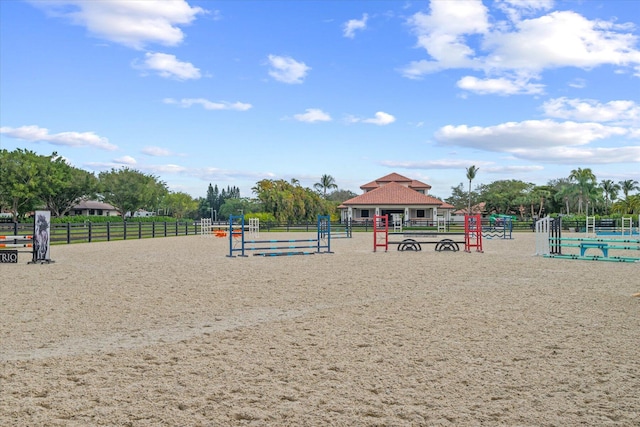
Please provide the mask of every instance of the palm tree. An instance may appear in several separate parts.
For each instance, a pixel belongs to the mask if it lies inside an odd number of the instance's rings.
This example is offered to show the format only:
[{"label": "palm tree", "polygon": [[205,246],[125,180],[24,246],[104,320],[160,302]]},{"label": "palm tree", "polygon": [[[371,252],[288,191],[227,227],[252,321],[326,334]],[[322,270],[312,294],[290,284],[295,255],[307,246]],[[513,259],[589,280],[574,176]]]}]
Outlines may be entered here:
[{"label": "palm tree", "polygon": [[561,178],[554,181],[553,186],[555,193],[553,196],[554,201],[565,208],[565,212],[564,213],[568,215],[570,212],[570,202],[572,197],[574,193],[575,187],[573,186],[568,178]]},{"label": "palm tree", "polygon": [[318,191],[323,193],[323,197],[327,198],[326,197],[328,189],[337,189],[338,187],[336,183],[334,178],[330,175],[325,174],[320,177],[320,182],[314,184],[314,188]]},{"label": "palm tree", "polygon": [[616,201],[612,206],[613,211],[624,215],[627,214],[631,214],[640,213],[640,193],[635,195],[631,195],[623,200]]},{"label": "palm tree", "polygon": [[582,208],[585,197],[590,200],[593,189],[596,184],[596,178],[591,169],[589,168],[582,169],[581,167],[576,169],[572,170],[569,176],[570,180],[576,183],[579,192],[578,207],[578,214],[582,213]]},{"label": "palm tree", "polygon": [[479,169],[474,165],[472,165],[467,168],[466,169],[466,176],[469,181],[468,200],[468,214],[471,215],[471,188],[472,180],[475,179],[477,173]]},{"label": "palm tree", "polygon": [[640,188],[638,185],[638,181],[629,179],[631,180],[629,180],[619,181],[618,185],[619,183],[620,188],[625,196],[625,199],[629,197],[629,193],[634,190],[640,190]]},{"label": "palm tree", "polygon": [[601,180],[600,187],[604,194],[605,198],[605,208],[607,213],[609,213],[609,209],[613,200],[617,197],[617,194],[620,189],[620,185],[613,182],[613,180],[605,180]]},{"label": "palm tree", "polygon": [[[535,186],[532,191],[532,195],[537,199],[538,205],[537,217],[541,218],[543,213],[546,201],[551,197],[553,188],[549,186]],[[532,218],[533,216],[533,205],[532,208]]]}]

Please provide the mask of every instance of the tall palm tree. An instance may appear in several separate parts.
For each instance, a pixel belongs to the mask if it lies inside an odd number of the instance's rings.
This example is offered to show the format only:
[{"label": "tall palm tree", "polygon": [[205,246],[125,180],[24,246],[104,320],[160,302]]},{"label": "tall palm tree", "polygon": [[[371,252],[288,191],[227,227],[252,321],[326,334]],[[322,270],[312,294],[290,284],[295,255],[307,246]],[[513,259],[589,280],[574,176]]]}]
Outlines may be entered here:
[{"label": "tall palm tree", "polygon": [[589,168],[581,169],[583,168],[578,168],[571,171],[569,178],[571,181],[575,182],[579,192],[578,207],[578,214],[582,213],[583,202],[585,202],[585,198],[590,201],[590,197],[596,184],[596,178],[591,169]]},{"label": "tall palm tree", "polygon": [[314,184],[314,187],[317,191],[322,192],[324,197],[326,198],[327,190],[332,189],[337,189],[338,187],[336,183],[334,178],[330,175],[325,174],[320,177],[320,182]]},{"label": "tall palm tree", "polygon": [[553,197],[555,202],[559,204],[564,206],[565,210],[564,213],[568,215],[570,212],[570,202],[572,197],[574,193],[575,188],[568,178],[563,178],[556,180],[554,185],[555,193]]},{"label": "tall palm tree", "polygon": [[467,168],[466,169],[466,176],[469,181],[468,198],[468,212],[469,216],[472,212],[471,211],[471,187],[473,179],[475,179],[477,173],[479,169],[474,165],[472,165]]},{"label": "tall palm tree", "polygon": [[[532,194],[535,198],[538,205],[537,216],[539,218],[541,218],[543,213],[546,201],[551,197],[552,193],[552,187],[548,186],[537,186],[532,189]],[[532,218],[533,216],[533,204],[532,206]]]},{"label": "tall palm tree", "polygon": [[629,180],[619,181],[618,185],[619,183],[620,188],[625,196],[625,199],[629,197],[629,193],[634,190],[640,190],[640,188],[638,185],[638,181],[630,179]]},{"label": "tall palm tree", "polygon": [[606,179],[601,181],[600,187],[604,194],[605,198],[605,208],[607,213],[609,213],[609,209],[611,205],[612,200],[614,200],[617,196],[617,194],[620,189],[620,185],[613,182],[613,180]]}]

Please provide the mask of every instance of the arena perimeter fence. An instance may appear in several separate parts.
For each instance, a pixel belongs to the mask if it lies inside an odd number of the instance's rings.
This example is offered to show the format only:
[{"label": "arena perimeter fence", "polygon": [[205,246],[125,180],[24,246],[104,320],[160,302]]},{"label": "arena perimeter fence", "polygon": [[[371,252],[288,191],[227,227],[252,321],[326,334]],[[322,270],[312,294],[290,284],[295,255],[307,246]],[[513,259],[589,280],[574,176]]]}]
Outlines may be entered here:
[{"label": "arena perimeter fence", "polygon": [[[97,242],[105,241],[195,235],[200,234],[200,221],[187,220],[174,222],[119,222],[51,223],[51,244],[63,244]],[[265,221],[260,223],[260,232],[294,232],[299,231],[312,232],[317,230],[317,223],[313,221],[298,223],[277,223]],[[33,223],[19,223],[9,222],[0,224],[0,235],[20,235],[33,233]],[[414,220],[404,226],[406,230],[436,230],[438,225],[435,221],[425,220]],[[373,219],[352,221],[352,232],[373,232]],[[586,224],[585,220],[568,221],[564,219],[563,228],[567,230],[584,231]],[[513,231],[534,231],[534,221],[513,221]],[[446,225],[448,231],[464,231],[464,221],[448,221]],[[615,224],[602,222],[599,226],[610,226],[612,231],[620,231],[619,220]],[[229,224],[225,221],[217,221],[216,225],[224,226]],[[489,226],[489,220],[482,219],[483,226]],[[339,222],[333,222],[332,226],[344,225]]]}]

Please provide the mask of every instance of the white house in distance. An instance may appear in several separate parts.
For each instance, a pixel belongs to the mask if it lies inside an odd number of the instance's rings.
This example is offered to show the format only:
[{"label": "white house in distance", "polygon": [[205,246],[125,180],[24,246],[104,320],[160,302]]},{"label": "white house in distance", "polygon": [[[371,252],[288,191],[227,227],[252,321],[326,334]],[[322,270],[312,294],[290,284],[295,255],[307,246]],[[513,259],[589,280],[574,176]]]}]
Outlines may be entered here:
[{"label": "white house in distance", "polygon": [[364,194],[345,201],[339,207],[341,214],[341,221],[346,222],[349,218],[354,222],[360,222],[373,219],[373,215],[389,215],[390,223],[394,215],[400,215],[404,224],[421,225],[432,225],[436,222],[438,217],[442,217],[445,221],[449,221],[455,208],[451,205],[427,194],[431,186],[420,181],[411,179],[396,173],[392,173],[359,187],[364,191]]},{"label": "white house in distance", "polygon": [[88,216],[118,216],[120,215],[116,208],[109,204],[97,201],[83,200],[73,207],[69,212],[69,216],[81,215]]}]

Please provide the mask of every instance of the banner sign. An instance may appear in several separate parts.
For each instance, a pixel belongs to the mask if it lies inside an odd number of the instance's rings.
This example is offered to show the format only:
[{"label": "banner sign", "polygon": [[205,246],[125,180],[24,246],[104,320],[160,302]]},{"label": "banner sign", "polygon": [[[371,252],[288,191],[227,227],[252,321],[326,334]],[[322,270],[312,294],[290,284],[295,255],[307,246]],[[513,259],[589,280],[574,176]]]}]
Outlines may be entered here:
[{"label": "banner sign", "polygon": [[16,250],[4,250],[0,251],[0,263],[18,263],[18,251]]}]

